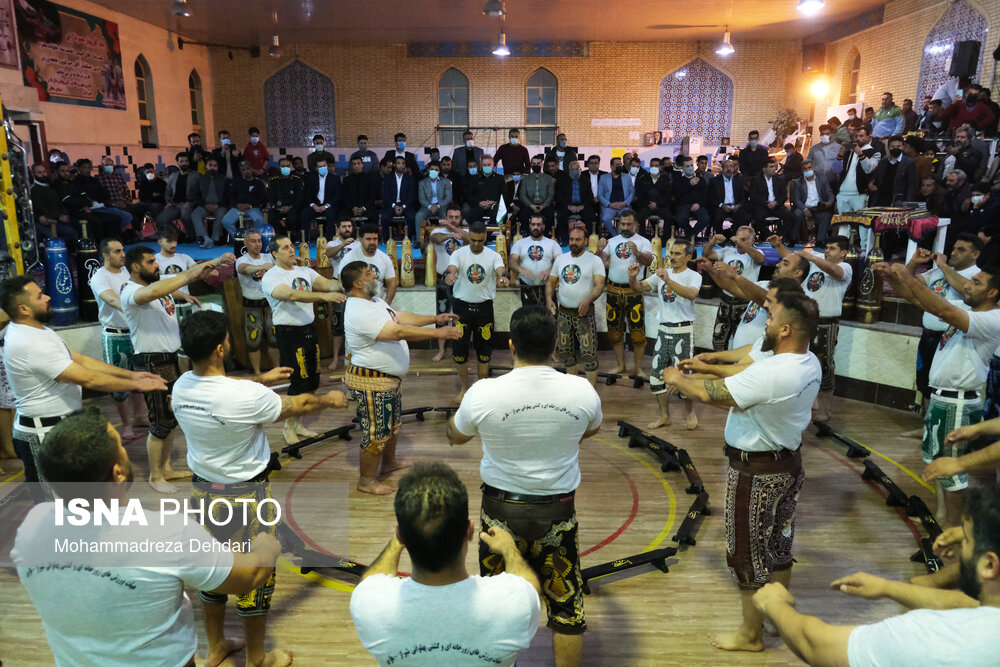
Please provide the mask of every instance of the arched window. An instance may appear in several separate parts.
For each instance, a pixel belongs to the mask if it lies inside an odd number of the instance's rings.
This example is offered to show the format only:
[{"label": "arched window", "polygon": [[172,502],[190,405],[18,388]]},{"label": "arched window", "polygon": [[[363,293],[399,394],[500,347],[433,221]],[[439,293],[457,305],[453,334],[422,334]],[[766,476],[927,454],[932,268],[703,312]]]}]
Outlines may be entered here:
[{"label": "arched window", "polygon": [[856,49],[853,52],[854,56],[847,61],[851,64],[845,72],[841,92],[841,104],[854,104],[858,102],[858,91],[861,62],[860,52],[859,54]]},{"label": "arched window", "polygon": [[450,68],[441,77],[438,84],[438,144],[443,145],[458,145],[462,143],[462,136],[469,123],[469,83],[467,77],[461,72],[454,68]]},{"label": "arched window", "polygon": [[548,69],[538,68],[528,80],[526,87],[526,110],[525,117],[526,133],[525,144],[530,145],[550,145],[554,143],[557,126],[557,96],[558,84],[555,76]]},{"label": "arched window", "polygon": [[192,70],[189,76],[188,82],[191,114],[192,131],[201,134],[204,126],[204,111],[201,80],[196,70]]},{"label": "arched window", "polygon": [[134,63],[134,71],[136,79],[138,107],[141,135],[141,142],[144,147],[156,148],[158,143],[156,126],[154,92],[151,71],[145,58],[140,54]]}]

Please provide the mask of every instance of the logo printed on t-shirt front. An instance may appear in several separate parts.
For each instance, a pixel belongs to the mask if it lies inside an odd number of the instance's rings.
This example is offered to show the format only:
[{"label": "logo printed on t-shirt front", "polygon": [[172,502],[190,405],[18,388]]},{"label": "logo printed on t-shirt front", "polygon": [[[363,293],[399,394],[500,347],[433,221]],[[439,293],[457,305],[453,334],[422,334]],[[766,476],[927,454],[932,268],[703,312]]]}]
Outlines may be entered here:
[{"label": "logo printed on t-shirt front", "polygon": [[941,277],[930,284],[930,289],[939,296],[944,294],[948,287],[948,283],[945,278]]},{"label": "logo printed on t-shirt front", "polygon": [[666,303],[673,303],[676,299],[676,294],[674,290],[669,286],[665,282],[661,286],[661,294],[662,300]]},{"label": "logo printed on t-shirt front", "polygon": [[381,275],[378,267],[374,264],[369,264],[370,269],[372,270],[375,275],[376,280],[380,280],[381,279]]},{"label": "logo printed on t-shirt front", "polygon": [[536,262],[542,260],[544,255],[544,251],[542,247],[537,245],[533,245],[529,247],[527,255],[530,259]]},{"label": "logo printed on t-shirt front", "polygon": [[748,305],[743,318],[743,323],[751,323],[755,319],[760,308],[759,304],[755,302],[751,302]]},{"label": "logo printed on t-shirt front", "polygon": [[575,264],[567,264],[562,269],[560,274],[562,281],[568,284],[575,284],[582,278],[582,272],[579,266]]},{"label": "logo printed on t-shirt front", "polygon": [[291,286],[294,290],[303,291],[310,291],[310,286],[309,281],[301,277],[297,277],[293,279]]},{"label": "logo printed on t-shirt front", "polygon": [[623,242],[616,246],[615,251],[616,256],[620,259],[629,259],[632,255],[631,249],[629,248],[628,244]]},{"label": "logo printed on t-shirt front", "polygon": [[467,270],[467,277],[472,284],[481,284],[485,279],[486,271],[480,264],[471,264]]},{"label": "logo printed on t-shirt front", "polygon": [[173,316],[175,312],[175,305],[174,300],[170,294],[159,299],[160,303],[163,305],[164,309],[169,316]]},{"label": "logo printed on t-shirt front", "polygon": [[737,274],[742,275],[745,269],[745,266],[742,260],[737,259],[733,259],[728,262],[729,265],[734,268]]},{"label": "logo printed on t-shirt front", "polygon": [[182,272],[184,270],[180,266],[175,264],[171,264],[166,267],[164,271],[165,275],[172,275],[177,274]]},{"label": "logo printed on t-shirt front", "polygon": [[823,285],[825,281],[825,273],[821,271],[816,271],[809,275],[807,282],[807,289],[812,292],[818,291]]},{"label": "logo printed on t-shirt front", "polygon": [[946,345],[950,339],[954,336],[958,329],[953,325],[951,325],[942,336],[940,340],[939,346],[938,350],[943,350]]},{"label": "logo printed on t-shirt front", "polygon": [[449,256],[453,254],[461,245],[457,239],[452,238],[448,238],[443,245],[446,252]]}]

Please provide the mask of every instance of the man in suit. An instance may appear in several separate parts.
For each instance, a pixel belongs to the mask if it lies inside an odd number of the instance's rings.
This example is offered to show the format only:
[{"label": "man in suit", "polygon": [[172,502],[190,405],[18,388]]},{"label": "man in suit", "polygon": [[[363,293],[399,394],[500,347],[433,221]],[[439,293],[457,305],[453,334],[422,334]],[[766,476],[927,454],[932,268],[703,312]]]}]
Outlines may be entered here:
[{"label": "man in suit", "polygon": [[397,154],[394,158],[394,168],[392,172],[384,177],[382,183],[382,198],[384,205],[381,215],[381,221],[384,240],[389,240],[391,232],[390,222],[393,217],[401,216],[405,218],[410,239],[416,238],[415,220],[416,208],[416,188],[415,177],[407,171],[407,158]]},{"label": "man in suit", "polygon": [[870,193],[869,198],[869,204],[875,206],[891,206],[898,202],[914,201],[916,189],[916,165],[914,160],[903,154],[903,137],[896,135],[888,139],[888,155],[879,162],[871,176],[868,187]]},{"label": "man in suit", "polygon": [[[508,213],[508,220],[521,222],[524,205],[520,198],[521,188],[523,185],[523,174],[516,172],[503,175],[504,183],[503,197]],[[528,217],[525,215],[525,222]]]},{"label": "man in suit", "polygon": [[324,218],[324,228],[323,235],[331,239],[336,231],[337,223],[337,214],[339,210],[341,187],[340,180],[326,160],[321,159],[315,162],[316,171],[307,173],[303,195],[303,206],[301,210],[300,221],[303,230],[309,231],[314,218],[320,217]]},{"label": "man in suit", "polygon": [[[451,181],[441,176],[441,166],[439,161],[433,161],[429,165],[427,178],[422,180],[418,184],[418,200],[421,208],[416,212],[415,225],[418,231],[422,228],[423,222],[429,218],[440,220],[443,216],[448,206],[453,200],[453,191]],[[415,240],[419,246],[420,235],[418,234]]]},{"label": "man in suit", "polygon": [[601,206],[598,198],[600,177],[607,173],[600,169],[600,165],[601,159],[599,155],[591,155],[587,158],[585,166],[587,170],[581,173],[581,178],[587,179],[590,183],[591,191],[593,195],[592,209],[596,218],[601,212]]},{"label": "man in suit", "polygon": [[[654,157],[649,160],[649,171],[636,180],[636,192],[633,202],[633,208],[638,211],[641,232],[645,227],[646,223],[651,216],[656,216],[664,220],[664,231],[669,230],[673,223],[673,217],[671,209],[672,195],[672,175],[661,170],[661,160]],[[651,230],[649,235],[656,234],[656,230]]]},{"label": "man in suit", "polygon": [[474,145],[474,134],[468,129],[463,135],[463,145],[455,148],[451,159],[452,171],[462,176],[466,175],[469,162],[480,163],[484,154],[483,149]]},{"label": "man in suit", "polygon": [[[694,160],[689,156],[681,154],[676,157],[676,164],[680,171],[674,173],[673,188],[675,204],[675,224],[677,228],[684,230],[684,238],[691,239],[711,224],[711,219],[708,212],[708,185],[704,178],[696,176]],[[694,228],[690,230],[689,223],[693,217],[696,221]]]},{"label": "man in suit", "polygon": [[[194,207],[191,218],[197,237],[202,239],[201,248],[212,248],[221,237],[222,227],[221,221],[228,211],[231,181],[219,172],[218,159],[210,156],[206,161],[206,174],[195,177],[193,183],[188,185],[188,197]],[[206,218],[215,218],[214,229],[210,232],[206,225]]]},{"label": "man in suit", "polygon": [[569,162],[568,177],[557,180],[555,190],[555,204],[557,212],[557,239],[562,245],[564,238],[568,243],[568,220],[571,215],[578,215],[587,228],[587,236],[592,233],[596,215],[592,206],[593,194],[590,181],[581,170],[581,164],[577,159]]},{"label": "man in suit", "polygon": [[629,208],[634,197],[634,190],[631,178],[623,177],[622,158],[616,157],[611,159],[611,173],[604,173],[599,180],[598,200],[601,206],[601,220],[611,237],[615,235],[613,220],[621,210]]},{"label": "man in suit", "polygon": [[356,155],[350,161],[349,172],[345,177],[341,185],[340,210],[339,220],[352,220],[356,218],[364,218],[366,223],[375,224],[378,220],[376,201],[381,195],[381,182],[377,172],[365,172],[363,158]]},{"label": "man in suit", "polygon": [[522,206],[519,218],[522,235],[527,236],[529,217],[533,215],[542,215],[545,226],[546,237],[551,231],[553,223],[555,180],[551,174],[542,172],[543,155],[539,154],[534,156],[531,160],[531,172],[523,177],[519,191]]},{"label": "man in suit", "polygon": [[420,168],[413,152],[406,151],[406,135],[400,131],[394,135],[395,150],[390,150],[386,152],[384,157],[388,158],[394,161],[396,157],[400,157],[404,158],[406,171],[416,180],[419,176]]},{"label": "man in suit", "polygon": [[792,211],[793,223],[787,237],[796,243],[804,243],[808,238],[806,223],[809,218],[815,221],[816,247],[824,247],[833,213],[834,195],[827,179],[816,174],[813,161],[808,159],[802,162],[803,176],[791,183],[791,190],[793,207]]},{"label": "man in suit", "polygon": [[[739,173],[739,162],[737,158],[731,156],[722,163],[722,173],[716,177],[708,184],[709,196],[709,202],[712,230],[714,234],[723,234],[728,240],[740,227],[751,225],[751,218],[747,210],[745,177]],[[723,229],[724,220],[728,220],[732,223],[728,230]]]},{"label": "man in suit", "polygon": [[234,147],[231,141],[230,135],[227,130],[222,130],[218,132],[220,146],[212,151],[212,156],[216,159],[218,167],[218,172],[230,180],[239,177],[240,173],[239,164],[242,159],[242,155],[238,149]]},{"label": "man in suit", "polygon": [[568,168],[571,162],[577,160],[578,156],[578,148],[574,146],[568,146],[566,136],[563,132],[556,136],[556,145],[549,149],[545,156],[545,160],[555,159],[559,170],[563,172],[568,172]]},{"label": "man in suit", "polygon": [[497,206],[504,193],[504,178],[494,172],[493,156],[484,155],[481,162],[482,166],[476,174],[469,174],[463,185],[465,202],[469,208],[467,218],[471,224],[475,221],[480,221],[487,217],[494,222],[496,218]]},{"label": "man in suit", "polygon": [[787,187],[783,178],[777,175],[778,165],[777,159],[769,156],[762,171],[751,179],[749,189],[749,195],[753,225],[759,236],[769,236],[768,225],[768,218],[778,218],[778,223],[775,232],[787,238],[791,225],[791,216],[785,205],[787,201]]}]

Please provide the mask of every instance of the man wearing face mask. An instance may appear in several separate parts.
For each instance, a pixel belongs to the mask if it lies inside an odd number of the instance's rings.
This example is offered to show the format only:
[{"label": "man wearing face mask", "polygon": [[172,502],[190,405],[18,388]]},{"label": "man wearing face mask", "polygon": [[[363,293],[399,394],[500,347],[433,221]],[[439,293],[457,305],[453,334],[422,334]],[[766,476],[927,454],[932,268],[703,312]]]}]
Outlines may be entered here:
[{"label": "man wearing face mask", "polygon": [[[669,209],[672,190],[670,176],[662,172],[660,159],[655,157],[650,159],[648,172],[641,173],[636,182],[636,190],[633,202],[634,210],[638,211],[638,218],[640,222],[640,233],[651,238],[646,232],[646,223],[651,216],[657,216],[664,219],[664,229],[669,229],[672,223],[672,214]],[[651,234],[658,233],[654,229]]]},{"label": "man wearing face mask", "polygon": [[913,201],[916,191],[916,166],[914,160],[903,154],[903,140],[901,136],[897,135],[888,139],[888,155],[880,161],[872,175],[869,185],[869,203],[878,206],[892,206],[899,202]]},{"label": "man wearing face mask", "polygon": [[599,181],[598,199],[601,205],[601,218],[605,228],[609,235],[613,235],[615,231],[613,221],[624,209],[628,209],[634,197],[634,189],[631,179],[622,177],[623,167],[621,158],[616,157],[611,159],[611,173],[602,175]]},{"label": "man wearing face mask", "polygon": [[395,162],[395,158],[402,157],[405,162],[405,169],[415,180],[419,178],[420,172],[420,168],[415,157],[414,153],[406,150],[406,135],[401,132],[394,134],[394,140],[395,150],[391,150],[387,151],[384,157],[388,157]]},{"label": "man wearing face mask", "polygon": [[250,227],[259,229],[266,223],[262,210],[267,204],[267,186],[264,181],[254,175],[252,168],[245,160],[240,165],[241,174],[239,178],[234,180],[230,192],[230,209],[222,219],[222,225],[231,235],[235,236],[241,213],[243,214],[242,224],[246,227]]},{"label": "man wearing face mask", "polygon": [[803,176],[793,181],[791,187],[793,207],[792,212],[794,221],[789,236],[795,244],[805,243],[809,236],[806,226],[807,217],[815,222],[816,246],[824,246],[832,217],[835,197],[828,182],[817,175],[811,160],[807,160],[803,162]]},{"label": "man wearing face mask", "polygon": [[[440,220],[453,200],[452,183],[446,178],[441,178],[441,163],[433,160],[428,167],[427,178],[421,180],[418,184],[418,200],[421,208],[416,212],[415,225],[418,232],[422,229],[424,223],[429,217]],[[415,242],[419,245],[421,236],[419,232]]]},{"label": "man wearing face mask", "polygon": [[964,92],[964,97],[954,101],[943,110],[942,118],[947,124],[949,130],[956,131],[965,124],[969,124],[975,129],[982,130],[991,124],[995,118],[995,114],[985,103],[980,100],[980,94],[982,87],[978,84],[970,84]]},{"label": "man wearing face mask", "polygon": [[504,191],[504,178],[494,172],[492,156],[484,155],[482,159],[481,173],[472,173],[476,169],[470,162],[469,169],[469,174],[463,186],[465,201],[469,208],[466,218],[472,223],[488,217],[491,222],[495,220],[497,206]]},{"label": "man wearing face mask", "polygon": [[161,213],[166,203],[165,194],[167,183],[157,175],[155,167],[152,163],[147,163],[142,166],[136,186],[139,203],[132,206],[132,210],[138,219],[148,214],[155,219]]},{"label": "man wearing face mask", "polygon": [[76,166],[77,175],[73,179],[73,183],[80,185],[81,189],[91,201],[90,208],[98,208],[103,213],[117,215],[121,222],[119,229],[125,229],[133,221],[133,215],[129,211],[116,208],[106,204],[109,200],[109,195],[93,172],[93,165],[89,159],[84,158],[77,161]]},{"label": "man wearing face mask", "polygon": [[212,151],[212,157],[216,159],[217,163],[217,171],[226,178],[231,180],[239,176],[239,163],[242,159],[240,152],[232,145],[230,134],[227,130],[222,130],[218,132],[220,146]]},{"label": "man wearing face mask", "polygon": [[336,157],[325,148],[326,143],[323,135],[318,134],[313,137],[313,150],[307,155],[307,164],[309,173],[316,173],[320,162],[324,162],[329,166],[335,165]]},{"label": "man wearing face mask", "polygon": [[546,153],[545,158],[547,162],[550,159],[555,159],[559,170],[564,172],[568,171],[570,163],[578,159],[578,148],[574,146],[569,146],[566,137],[565,133],[559,133],[556,138],[556,144]]},{"label": "man wearing face mask", "polygon": [[328,238],[332,237],[336,228],[338,206],[341,198],[341,185],[340,180],[326,161],[321,159],[316,162],[316,170],[307,174],[304,184],[302,200],[304,204],[301,209],[300,217],[301,229],[310,230],[314,219],[318,216],[326,216],[324,234]]},{"label": "man wearing face mask", "polygon": [[254,175],[259,177],[265,173],[270,155],[266,147],[260,140],[260,130],[256,127],[251,127],[248,129],[249,141],[244,150],[243,155],[243,159],[250,165]]},{"label": "man wearing face mask", "polygon": [[[88,232],[91,238],[99,239],[118,236],[132,220],[132,213],[106,206],[102,203],[110,199],[98,181],[80,176],[71,179],[69,165],[65,163],[56,163],[53,172],[55,176],[52,182],[52,187],[73,219],[85,220],[89,223]],[[82,161],[77,163],[84,173],[88,172],[88,163]]]},{"label": "man wearing face mask", "polygon": [[171,221],[180,219],[184,227],[186,236],[193,240],[196,236],[191,219],[192,213],[194,209],[189,192],[196,182],[199,174],[192,169],[192,156],[187,152],[176,153],[175,159],[178,167],[177,171],[170,173],[166,181],[165,199],[166,205],[157,217],[157,224],[162,225],[167,224]]},{"label": "man wearing face mask", "polygon": [[32,166],[33,183],[30,192],[30,196],[35,217],[36,237],[41,240],[48,240],[51,236],[51,223],[56,223],[56,230],[59,237],[66,242],[70,250],[74,249],[80,237],[78,225],[70,217],[61,199],[51,186],[48,163],[37,163]]},{"label": "man wearing face mask", "polygon": [[555,180],[550,174],[542,172],[543,155],[539,154],[531,158],[531,173],[524,176],[519,190],[520,200],[522,204],[521,213],[519,217],[522,235],[527,236],[529,216],[540,215],[544,219],[546,236],[551,230],[553,219],[553,204],[555,188]]},{"label": "man wearing face mask", "polygon": [[840,145],[832,141],[833,129],[829,124],[824,124],[819,127],[820,138],[818,143],[812,145],[807,156],[808,160],[812,162],[814,172],[818,178],[832,185],[836,176],[831,169],[839,153]]},{"label": "man wearing face mask", "polygon": [[635,190],[639,180],[648,176],[648,172],[641,168],[641,159],[634,155],[628,159],[629,168],[628,174],[633,186],[633,190]]},{"label": "man wearing face mask", "polygon": [[[678,229],[683,230],[685,238],[692,238],[710,225],[711,221],[707,210],[708,198],[708,185],[704,179],[696,176],[694,162],[690,156],[678,155],[676,162],[681,171],[674,174],[673,187],[675,202],[675,223]],[[693,230],[689,226],[691,219],[697,220]]]},{"label": "man wearing face mask", "polygon": [[275,234],[297,234],[299,229],[299,215],[304,188],[304,183],[300,178],[292,174],[291,163],[287,157],[282,157],[279,161],[279,175],[270,180],[267,191],[269,207],[267,215],[268,222],[275,230]]},{"label": "man wearing face mask", "polygon": [[751,179],[762,171],[767,160],[768,156],[768,148],[758,145],[759,137],[759,133],[756,129],[748,133],[748,141],[746,146],[740,150],[738,156],[740,164],[740,170],[746,179]]},{"label": "man wearing face mask", "polygon": [[375,172],[378,168],[379,161],[377,155],[368,148],[368,137],[361,133],[357,138],[358,150],[351,154],[349,160],[353,160],[358,157],[362,162],[362,169],[363,173],[367,174]]},{"label": "man wearing face mask", "polygon": [[965,231],[975,234],[986,225],[1000,220],[1000,197],[992,195],[989,183],[978,183],[971,188],[970,206],[966,215],[965,226]]},{"label": "man wearing face mask", "polygon": [[505,173],[509,173],[518,172],[524,174],[529,173],[530,169],[530,157],[527,148],[520,144],[520,135],[518,129],[512,128],[508,134],[509,142],[500,146],[496,151],[494,158],[495,163],[497,167],[502,168]]},{"label": "man wearing face mask", "polygon": [[[206,162],[206,173],[197,177],[189,187],[189,198],[194,207],[191,216],[193,226],[202,248],[212,248],[221,237],[222,227],[221,221],[228,212],[228,204],[230,197],[231,181],[218,172],[218,163],[215,157],[211,157]],[[215,221],[214,230],[210,233],[205,222],[205,217],[213,217]]]},{"label": "man wearing face mask", "polygon": [[593,193],[591,189],[591,178],[584,177],[579,160],[569,161],[568,178],[556,180],[555,203],[558,214],[557,235],[557,240],[562,244],[564,240],[568,242],[568,222],[571,215],[579,216],[581,220],[586,226],[588,236],[592,232],[596,216],[592,207]]},{"label": "man wearing face mask", "polygon": [[451,161],[454,171],[463,176],[467,173],[467,167],[470,162],[474,162],[478,165],[483,156],[483,149],[474,145],[474,133],[470,130],[466,130],[463,134],[463,144],[454,149]]},{"label": "man wearing face mask", "polygon": [[389,239],[392,233],[390,225],[393,217],[405,217],[409,235],[411,239],[416,237],[415,225],[416,199],[417,198],[415,177],[407,172],[406,161],[403,156],[397,155],[393,158],[395,170],[383,178],[382,185],[382,197],[384,205],[381,215],[381,220],[383,239]]},{"label": "man wearing face mask", "polygon": [[[102,160],[102,169],[98,176],[98,181],[107,194],[107,198],[101,201],[105,206],[114,208],[124,213],[132,205],[132,197],[123,175],[114,166],[114,159],[110,156],[105,156]],[[119,216],[122,221],[122,227],[132,220],[126,220],[123,216]]]}]

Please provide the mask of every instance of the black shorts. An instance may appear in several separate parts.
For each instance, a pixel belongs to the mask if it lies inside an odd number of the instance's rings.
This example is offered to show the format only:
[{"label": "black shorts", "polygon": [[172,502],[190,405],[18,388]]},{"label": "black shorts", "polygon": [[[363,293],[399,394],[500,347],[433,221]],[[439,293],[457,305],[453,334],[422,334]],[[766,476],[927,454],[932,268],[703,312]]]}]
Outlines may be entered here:
[{"label": "black shorts", "polygon": [[346,302],[332,302],[330,305],[330,319],[332,335],[336,337],[342,337],[345,335],[344,328],[344,317]]},{"label": "black shorts", "polygon": [[[453,312],[454,299],[453,292],[453,285],[449,285],[443,278],[439,277],[436,283],[436,314],[441,314]],[[437,324],[438,328],[449,325]]]},{"label": "black shorts", "polygon": [[494,312],[492,300],[478,303],[470,303],[454,298],[453,311],[459,318],[457,325],[462,330],[462,337],[452,342],[452,348],[453,360],[459,364],[467,363],[471,340],[475,349],[479,363],[489,363],[492,351],[492,337],[494,329]]},{"label": "black shorts", "polygon": [[287,395],[292,396],[314,392],[318,389],[319,381],[320,349],[313,324],[301,326],[279,325],[275,326],[280,365],[293,368]]},{"label": "black shorts", "polygon": [[145,392],[144,396],[147,408],[149,424],[149,433],[158,439],[165,439],[178,425],[171,407],[170,399],[173,386],[180,374],[177,352],[173,353],[135,353],[133,357],[133,363],[136,370],[153,373],[164,379],[167,385],[167,391],[158,390]]}]

